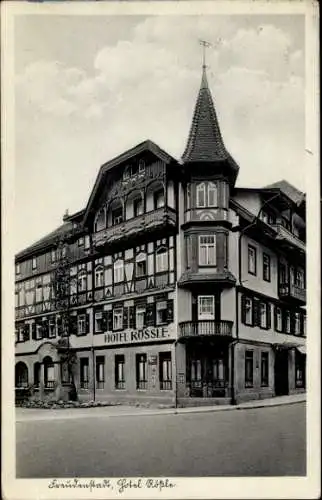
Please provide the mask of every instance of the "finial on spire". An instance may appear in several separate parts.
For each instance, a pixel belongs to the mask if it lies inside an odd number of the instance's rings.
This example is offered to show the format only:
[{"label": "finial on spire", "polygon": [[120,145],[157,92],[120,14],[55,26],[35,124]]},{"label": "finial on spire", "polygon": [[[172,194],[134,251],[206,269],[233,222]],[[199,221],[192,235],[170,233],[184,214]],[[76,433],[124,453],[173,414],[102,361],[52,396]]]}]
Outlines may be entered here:
[{"label": "finial on spire", "polygon": [[203,47],[203,63],[202,67],[204,70],[207,66],[206,65],[206,48],[212,47],[210,46],[212,45],[208,42],[204,40],[199,40],[200,45]]}]

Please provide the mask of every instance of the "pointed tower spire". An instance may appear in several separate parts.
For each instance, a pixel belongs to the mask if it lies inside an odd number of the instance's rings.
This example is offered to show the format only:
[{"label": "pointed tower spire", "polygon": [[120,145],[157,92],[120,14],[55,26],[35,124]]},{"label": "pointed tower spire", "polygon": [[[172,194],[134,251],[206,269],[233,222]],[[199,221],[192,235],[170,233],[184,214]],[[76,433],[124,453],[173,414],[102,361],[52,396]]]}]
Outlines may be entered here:
[{"label": "pointed tower spire", "polygon": [[204,48],[201,83],[195,107],[189,135],[185,150],[182,156],[182,160],[184,164],[191,163],[212,163],[215,169],[216,164],[224,162],[229,164],[230,176],[232,173],[233,181],[235,181],[239,168],[225,147],[211,93],[209,88],[206,70],[205,57],[205,45],[208,42],[200,41]]}]

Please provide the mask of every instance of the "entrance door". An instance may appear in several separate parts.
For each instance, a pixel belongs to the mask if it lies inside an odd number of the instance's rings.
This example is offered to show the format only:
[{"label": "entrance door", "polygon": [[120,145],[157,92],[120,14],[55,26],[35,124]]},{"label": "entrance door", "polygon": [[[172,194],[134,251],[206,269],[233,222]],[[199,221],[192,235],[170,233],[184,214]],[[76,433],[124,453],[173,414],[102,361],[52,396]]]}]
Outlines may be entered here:
[{"label": "entrance door", "polygon": [[284,349],[286,350],[276,351],[275,356],[275,393],[277,396],[282,395],[286,395],[289,393],[288,374],[288,350]]}]

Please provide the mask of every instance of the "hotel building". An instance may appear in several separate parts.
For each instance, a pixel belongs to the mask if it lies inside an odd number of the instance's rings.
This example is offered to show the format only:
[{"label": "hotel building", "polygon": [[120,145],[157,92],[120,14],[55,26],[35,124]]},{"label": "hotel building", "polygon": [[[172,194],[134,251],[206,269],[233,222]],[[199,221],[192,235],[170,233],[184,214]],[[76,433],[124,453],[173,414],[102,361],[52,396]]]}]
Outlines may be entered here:
[{"label": "hotel building", "polygon": [[[60,227],[15,256],[15,380],[16,392],[26,387],[30,398],[61,400],[70,397],[71,378],[78,400],[164,403],[182,406],[205,404],[226,404],[305,391],[306,336],[305,243],[305,195],[283,180],[259,189],[235,187],[239,167],[225,147],[207,79],[204,67],[186,148],[179,162],[151,141],[147,140],[101,166],[86,207],[73,215],[66,214]],[[59,305],[59,289],[66,287],[68,301]],[[66,369],[66,358],[73,360],[71,370]]]}]

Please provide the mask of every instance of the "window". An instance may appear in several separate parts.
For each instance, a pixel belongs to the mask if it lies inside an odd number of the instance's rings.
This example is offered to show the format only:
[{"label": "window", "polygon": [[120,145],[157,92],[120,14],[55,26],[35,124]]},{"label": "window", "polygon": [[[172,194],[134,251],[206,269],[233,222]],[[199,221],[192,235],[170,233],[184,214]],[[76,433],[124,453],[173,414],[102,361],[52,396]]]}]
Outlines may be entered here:
[{"label": "window", "polygon": [[102,208],[98,213],[96,216],[94,227],[95,232],[98,232],[106,228],[106,213],[105,208]]},{"label": "window", "polygon": [[136,217],[142,214],[143,214],[143,202],[142,198],[136,198],[138,199],[134,199],[133,203],[133,207],[134,217]]},{"label": "window", "polygon": [[97,266],[95,270],[95,287],[98,288],[104,286],[104,271],[103,266]]},{"label": "window", "polygon": [[123,281],[124,279],[124,267],[123,260],[117,260],[114,264],[114,283],[118,283]]},{"label": "window", "polygon": [[115,355],[115,388],[118,389],[125,389],[125,369],[124,371],[125,365],[125,359],[124,355]]},{"label": "window", "polygon": [[275,329],[277,332],[281,332],[282,330],[282,312],[281,308],[277,307],[276,306],[275,312],[276,318]]},{"label": "window", "polygon": [[102,389],[104,388],[105,374],[105,357],[103,356],[97,356],[96,359],[96,385],[97,389]]},{"label": "window", "polygon": [[84,314],[77,316],[77,334],[80,335],[85,335],[86,333],[86,315]]},{"label": "window", "polygon": [[122,223],[123,219],[123,211],[121,207],[112,211],[112,225],[114,226],[118,224]]},{"label": "window", "polygon": [[199,265],[212,266],[216,266],[216,257],[215,236],[213,235],[205,235],[203,236],[199,236]]},{"label": "window", "polygon": [[42,325],[40,323],[36,323],[35,327],[36,329],[36,340],[39,340],[43,338],[42,332],[43,333],[42,329]]},{"label": "window", "polygon": [[225,376],[225,367],[224,360],[222,359],[218,359],[218,358],[212,360],[212,377],[214,381],[220,381],[224,382],[226,377]]},{"label": "window", "polygon": [[156,257],[156,272],[166,272],[168,269],[168,250],[165,248],[161,248],[157,250]]},{"label": "window", "polygon": [[45,388],[49,389],[53,389],[55,384],[55,374],[54,365],[51,357],[48,356],[44,358],[44,378]]},{"label": "window", "polygon": [[196,205],[198,208],[202,208],[206,206],[206,187],[205,183],[201,183],[197,185],[196,193],[197,201]]},{"label": "window", "polygon": [[56,327],[55,318],[50,318],[49,321],[49,332],[48,334],[49,338],[54,338],[56,335]]},{"label": "window", "polygon": [[301,334],[301,330],[300,313],[298,312],[297,311],[294,315],[294,331],[295,335],[299,335]]},{"label": "window", "polygon": [[304,271],[300,269],[297,269],[296,271],[295,284],[298,288],[303,289],[305,288]]},{"label": "window", "polygon": [[209,182],[208,184],[208,188],[207,192],[208,196],[208,200],[207,206],[210,207],[215,207],[218,205],[217,194],[217,186],[215,183]]},{"label": "window", "polygon": [[142,277],[146,275],[146,255],[142,253],[136,257],[136,276],[137,278]]},{"label": "window", "polygon": [[253,323],[253,301],[251,298],[245,297],[244,301],[245,307],[245,318],[244,323],[247,325],[252,325]]},{"label": "window", "polygon": [[103,311],[95,311],[94,319],[95,323],[95,333],[103,332]]},{"label": "window", "polygon": [[190,376],[191,382],[197,382],[201,381],[202,377],[201,370],[201,360],[199,359],[193,359],[192,361],[191,359],[190,370]]},{"label": "window", "polygon": [[284,323],[285,333],[290,333],[291,329],[291,328],[290,311],[285,311],[284,316]]},{"label": "window", "polygon": [[163,390],[171,390],[172,388],[172,373],[171,356],[171,352],[163,352],[159,354],[159,371],[160,389]]},{"label": "window", "polygon": [[160,302],[156,302],[156,324],[158,325],[162,324],[167,323],[167,301],[158,301]]},{"label": "window", "polygon": [[145,171],[145,161],[142,159],[141,159],[138,164],[138,173],[144,173]]},{"label": "window", "polygon": [[126,180],[130,179],[130,178],[132,174],[132,170],[131,166],[127,166],[124,171],[123,175],[123,179]]},{"label": "window", "polygon": [[16,264],[15,271],[17,275],[20,274],[20,264]]},{"label": "window", "polygon": [[146,354],[137,354],[136,357],[136,381],[137,389],[142,390],[146,390],[147,388],[147,358]]},{"label": "window", "polygon": [[32,268],[33,270],[37,268],[37,260],[34,256],[34,258],[32,258]]},{"label": "window", "polygon": [[78,245],[79,247],[84,245],[84,237],[82,237],[78,239]]},{"label": "window", "polygon": [[198,299],[198,319],[201,320],[214,320],[215,314],[214,306],[215,304],[214,300],[214,296],[199,296]]},{"label": "window", "polygon": [[86,234],[84,241],[84,248],[86,249],[90,248],[90,237],[87,235]]},{"label": "window", "polygon": [[256,252],[256,248],[250,245],[248,245],[248,273],[251,274],[256,275],[257,271]]},{"label": "window", "polygon": [[38,302],[38,303],[43,301],[42,287],[41,283],[37,285],[36,290],[36,302]]},{"label": "window", "polygon": [[263,279],[266,281],[270,282],[271,280],[271,269],[270,260],[270,256],[264,253],[263,254]]},{"label": "window", "polygon": [[89,383],[89,359],[87,358],[80,358],[80,387],[83,389],[88,389]]},{"label": "window", "polygon": [[164,191],[165,190],[161,189],[157,191],[156,191],[153,196],[154,196],[154,210],[155,210],[164,206],[165,202],[164,197]]},{"label": "window", "polygon": [[269,385],[269,353],[267,352],[262,352],[261,355],[261,386],[264,387],[268,387]]},{"label": "window", "polygon": [[267,304],[264,302],[260,302],[259,306],[260,314],[260,327],[263,328],[267,328]]},{"label": "window", "polygon": [[295,356],[295,384],[296,388],[305,388],[305,355],[300,353],[296,349]]},{"label": "window", "polygon": [[136,329],[140,329],[144,328],[146,321],[146,309],[143,307],[136,307]]},{"label": "window", "polygon": [[284,284],[288,283],[287,272],[286,266],[284,263],[280,263],[279,268],[279,280],[280,284]]},{"label": "window", "polygon": [[123,328],[123,308],[115,308],[117,309],[113,309],[113,329],[115,330],[119,330]]},{"label": "window", "polygon": [[78,292],[85,292],[87,288],[87,275],[85,271],[81,271],[78,276]]},{"label": "window", "polygon": [[245,351],[245,387],[248,388],[253,387],[253,351]]}]

